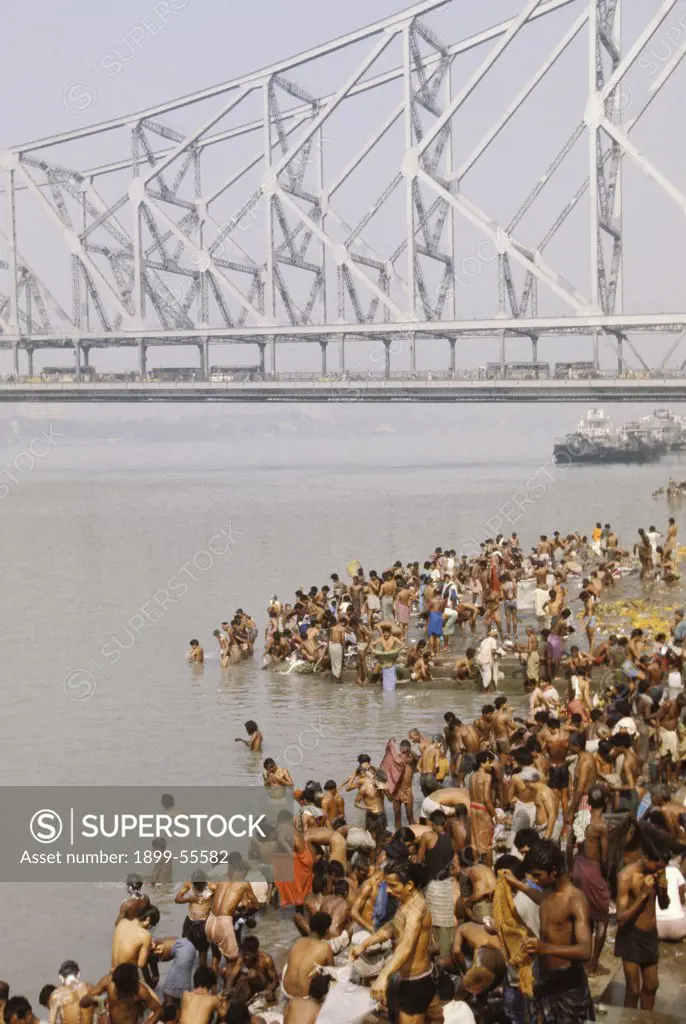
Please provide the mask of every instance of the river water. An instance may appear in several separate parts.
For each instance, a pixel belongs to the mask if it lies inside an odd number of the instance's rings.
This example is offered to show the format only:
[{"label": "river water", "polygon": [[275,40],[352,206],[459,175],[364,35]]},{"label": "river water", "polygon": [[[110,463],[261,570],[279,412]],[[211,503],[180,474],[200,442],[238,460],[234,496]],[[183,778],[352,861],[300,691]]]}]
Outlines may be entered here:
[{"label": "river water", "polygon": [[[479,706],[478,694],[399,692],[387,701],[379,693],[261,670],[258,658],[221,676],[210,631],[241,605],[264,625],[264,609],[272,593],[288,600],[297,587],[319,584],[354,558],[380,571],[396,559],[424,558],[437,544],[470,550],[485,536],[515,530],[529,544],[542,532],[592,529],[596,519],[612,522],[626,545],[639,525],[665,527],[667,515],[679,513],[651,495],[670,475],[686,476],[686,458],[677,456],[649,467],[552,467],[551,431],[569,428],[577,417],[549,410],[546,423],[528,407],[385,413],[382,433],[330,430],[318,419],[306,435],[236,442],[65,444],[12,485],[1,501],[3,713],[3,785],[259,785],[259,761],[234,740],[246,719],[256,718],[265,736],[265,754],[289,765],[298,785],[310,777],[343,779],[360,750],[379,758],[389,735],[403,736],[414,726],[435,733],[447,708],[468,714]],[[14,993],[23,992],[37,1005],[37,993],[65,957],[76,957],[87,980],[97,981],[108,969],[112,926],[122,894],[121,886],[42,884],[0,887],[5,940],[2,970]],[[209,656],[203,674],[193,675],[184,659],[190,637],[198,637]],[[183,912],[162,896],[160,935],[178,934]],[[293,937],[273,920],[258,930],[269,948]]]}]

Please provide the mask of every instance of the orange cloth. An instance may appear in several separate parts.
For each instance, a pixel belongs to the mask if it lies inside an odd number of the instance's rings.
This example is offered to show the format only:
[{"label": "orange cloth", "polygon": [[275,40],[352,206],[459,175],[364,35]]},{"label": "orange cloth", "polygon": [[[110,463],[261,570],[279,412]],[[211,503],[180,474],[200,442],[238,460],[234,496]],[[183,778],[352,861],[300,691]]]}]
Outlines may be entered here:
[{"label": "orange cloth", "polygon": [[524,996],[533,997],[534,986],[533,965],[532,958],[523,950],[523,940],[531,934],[520,918],[515,907],[512,889],[508,882],[499,873],[494,894],[493,913],[496,929],[504,949],[506,962],[519,969],[519,988]]},{"label": "orange cloth", "polygon": [[277,859],[281,862],[281,856],[273,858],[273,864],[275,876],[275,884],[279,892],[281,906],[301,906],[311,890],[313,879],[314,855],[310,847],[306,843],[301,853],[294,852],[292,859],[293,871],[293,881],[278,881],[278,875],[285,876],[288,865],[281,863],[277,866]]}]

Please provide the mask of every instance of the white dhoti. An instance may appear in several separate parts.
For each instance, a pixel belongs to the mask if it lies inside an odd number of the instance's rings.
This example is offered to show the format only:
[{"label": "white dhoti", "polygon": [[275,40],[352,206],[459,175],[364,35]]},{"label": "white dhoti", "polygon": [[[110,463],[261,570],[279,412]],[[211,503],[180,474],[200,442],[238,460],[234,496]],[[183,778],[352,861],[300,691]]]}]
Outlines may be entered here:
[{"label": "white dhoti", "polygon": [[536,820],[536,806],[534,802],[524,802],[516,799],[514,806],[512,822],[512,829],[513,837],[519,831],[525,828],[534,828]]},{"label": "white dhoti", "polygon": [[480,666],[483,687],[486,689],[493,683],[497,687],[499,683],[504,677],[503,673],[499,671],[497,661],[490,664]]},{"label": "white dhoti", "polygon": [[537,618],[547,618],[544,609],[545,604],[549,601],[549,593],[547,589],[543,588],[537,588],[534,592],[534,607]]},{"label": "white dhoti", "polygon": [[341,643],[331,642],[329,644],[329,655],[331,663],[331,667],[332,675],[337,679],[341,677],[343,664],[343,647]]}]

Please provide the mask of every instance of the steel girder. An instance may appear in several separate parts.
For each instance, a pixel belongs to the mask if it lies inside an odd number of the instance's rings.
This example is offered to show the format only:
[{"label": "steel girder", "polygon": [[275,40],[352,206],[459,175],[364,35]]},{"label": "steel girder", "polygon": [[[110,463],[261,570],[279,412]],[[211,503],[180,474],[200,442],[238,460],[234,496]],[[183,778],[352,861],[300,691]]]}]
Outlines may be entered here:
[{"label": "steel girder", "polygon": [[[403,12],[288,60],[197,94],[106,123],[13,147],[0,156],[4,197],[0,252],[0,345],[12,347],[17,371],[19,348],[74,346],[78,369],[81,350],[94,346],[138,344],[143,369],[147,344],[197,343],[207,370],[209,342],[249,343],[271,348],[271,369],[276,370],[276,342],[318,341],[326,373],[328,344],[338,341],[345,371],[345,341],[377,337],[386,345],[386,368],[393,339],[408,343],[411,370],[416,368],[416,338],[448,338],[453,370],[457,337],[500,335],[503,363],[506,336],[530,337],[536,359],[538,338],[558,323],[561,335],[593,334],[596,363],[599,337],[612,340],[622,369],[625,343],[647,365],[625,332],[686,328],[686,313],[622,315],[622,161],[626,156],[686,214],[686,197],[634,144],[630,134],[686,54],[686,44],[674,53],[629,121],[623,118],[622,90],[626,76],[679,0],[664,0],[624,55],[622,51],[621,0],[524,0],[518,15],[465,39],[444,38],[450,20],[440,17],[456,0],[425,0]],[[576,39],[588,36],[588,91],[582,119],[508,224],[470,198],[465,180]],[[465,153],[457,131],[461,111],[476,89],[501,68],[503,55],[523,38],[533,23],[569,8],[572,16],[549,53],[475,146]],[[493,318],[461,320],[457,293],[456,244],[463,224],[493,246],[498,269]],[[526,242],[522,222],[578,142],[587,139],[589,173],[536,247]],[[566,279],[545,251],[588,190],[590,201],[590,292]],[[338,170],[329,158],[327,132],[340,110],[384,90],[398,95],[389,114],[348,149]],[[61,288],[71,281],[71,307],[20,255],[31,247],[26,201],[59,238]],[[70,145],[97,142],[112,132],[126,137],[129,154],[111,163],[78,168],[69,165]],[[383,158],[383,146],[398,133],[402,144],[375,199],[360,212],[346,195]],[[363,51],[355,67],[338,77],[334,92],[308,86],[313,63]],[[404,229],[381,233],[375,229],[397,196],[404,196]],[[475,53],[480,63],[458,87],[454,81],[462,56]],[[539,315],[539,295],[572,316]],[[251,155],[244,145],[255,138]]]}]

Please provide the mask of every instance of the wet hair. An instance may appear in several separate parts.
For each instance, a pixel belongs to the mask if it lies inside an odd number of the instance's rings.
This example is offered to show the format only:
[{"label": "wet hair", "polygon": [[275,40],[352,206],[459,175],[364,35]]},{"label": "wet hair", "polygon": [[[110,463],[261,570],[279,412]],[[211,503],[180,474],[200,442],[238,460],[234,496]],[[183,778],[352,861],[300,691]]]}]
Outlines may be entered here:
[{"label": "wet hair", "polygon": [[476,763],[478,768],[487,763],[493,762],[495,759],[495,755],[489,750],[477,752],[476,759]]},{"label": "wet hair", "polygon": [[371,763],[371,756],[365,753],[363,753],[358,755],[357,760],[360,765],[364,763]]},{"label": "wet hair", "polygon": [[161,804],[166,810],[170,810],[175,804],[174,798],[171,794],[165,793],[161,799]]},{"label": "wet hair", "polygon": [[517,831],[514,837],[514,845],[520,852],[523,847],[531,848],[540,841],[541,838],[535,828],[524,828]]},{"label": "wet hair", "polygon": [[194,988],[202,987],[210,989],[216,985],[217,981],[217,975],[213,969],[205,965],[206,966],[199,966],[194,972],[193,979]]},{"label": "wet hair", "polygon": [[[15,996],[7,1000],[4,1010],[4,1021],[8,1024],[13,1016],[23,1019],[31,1017],[33,1013],[31,1005],[25,996]],[[137,968],[133,967],[135,968],[137,977]]]},{"label": "wet hair", "polygon": [[190,642],[190,646],[193,647],[199,646],[199,641],[196,639],[191,639]]},{"label": "wet hair", "polygon": [[332,918],[330,914],[322,911],[317,911],[312,917],[310,921],[310,929],[314,934],[323,939],[330,927],[332,922]]},{"label": "wet hair", "polygon": [[604,789],[600,786],[593,785],[588,791],[587,795],[589,806],[593,809],[599,809],[604,810],[607,805],[607,798]]},{"label": "wet hair", "polygon": [[276,767],[276,762],[271,758],[266,758],[263,763],[263,767],[265,770],[272,767]]},{"label": "wet hair", "polygon": [[337,783],[333,780],[327,780],[324,785],[324,791],[333,791],[337,789]]},{"label": "wet hair", "polygon": [[531,846],[524,859],[523,864],[525,873],[530,874],[535,871],[539,871],[560,876],[564,874],[564,856],[560,848],[553,840],[545,839],[540,839]]},{"label": "wet hair", "polygon": [[447,821],[447,817],[445,813],[441,810],[435,810],[429,817],[429,821],[433,824],[441,826],[445,826]]},{"label": "wet hair", "polygon": [[66,977],[70,975],[77,975],[81,972],[78,963],[74,960],[65,960],[58,969],[58,974],[62,977]]},{"label": "wet hair", "polygon": [[50,999],[57,986],[50,984],[45,984],[42,988],[39,994],[39,1004],[44,1007],[48,1008]]},{"label": "wet hair", "polygon": [[493,870],[496,874],[502,870],[509,870],[518,880],[523,880],[524,876],[523,862],[517,857],[511,854],[505,854],[496,859]]},{"label": "wet hair", "polygon": [[119,965],[112,971],[112,980],[118,993],[122,995],[133,995],[137,992],[139,980],[138,969],[136,965],[131,963],[124,963]]},{"label": "wet hair", "polygon": [[481,713],[484,715],[494,712],[495,708],[492,704],[487,704],[482,706]]},{"label": "wet hair", "polygon": [[388,875],[395,875],[403,886],[412,883],[416,889],[421,889],[425,887],[428,881],[427,875],[427,871],[424,865],[417,864],[406,860],[405,862],[395,865],[388,871]]},{"label": "wet hair", "polygon": [[512,757],[520,766],[525,767],[533,765],[534,761],[533,755],[530,749],[521,748],[512,751]]},{"label": "wet hair", "polygon": [[259,949],[260,944],[258,938],[253,935],[249,935],[242,940],[240,949],[244,952],[251,953],[256,953]]},{"label": "wet hair", "polygon": [[583,732],[576,732],[571,735],[569,739],[569,745],[577,747],[583,752],[586,748],[586,738]]},{"label": "wet hair", "polygon": [[160,912],[156,906],[150,906],[140,914],[139,919],[141,923],[146,922],[150,922],[150,927],[153,928],[159,923],[160,917]]},{"label": "wet hair", "polygon": [[245,728],[248,733],[251,734],[259,730],[256,721],[250,720],[245,722]]},{"label": "wet hair", "polygon": [[224,1018],[225,1024],[250,1024],[251,1018],[250,1013],[245,1003],[236,999],[231,999],[228,1010]]},{"label": "wet hair", "polygon": [[319,1002],[323,1001],[327,996],[332,980],[333,980],[329,974],[318,973],[311,979],[308,991],[308,996]]}]

